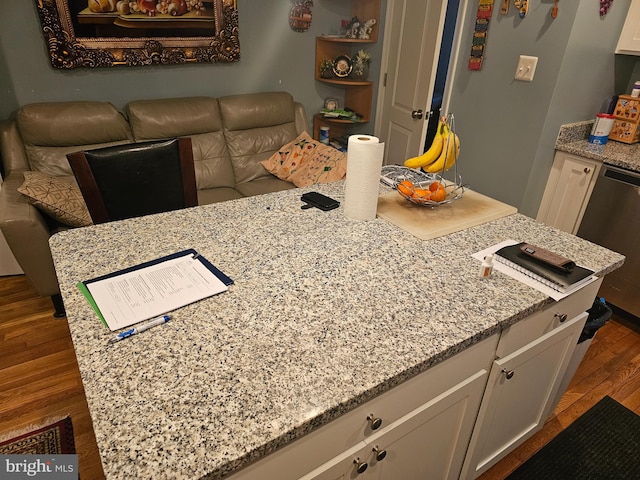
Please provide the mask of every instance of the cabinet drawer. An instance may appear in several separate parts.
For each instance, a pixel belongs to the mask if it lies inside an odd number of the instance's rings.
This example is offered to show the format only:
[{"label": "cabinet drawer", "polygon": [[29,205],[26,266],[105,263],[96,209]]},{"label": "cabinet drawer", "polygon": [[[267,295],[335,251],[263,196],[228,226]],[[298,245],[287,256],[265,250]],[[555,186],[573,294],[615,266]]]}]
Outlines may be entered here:
[{"label": "cabinet drawer", "polygon": [[603,279],[599,279],[569,296],[552,304],[541,311],[537,312],[506,328],[502,332],[496,353],[497,358],[502,358],[563,324],[562,318],[568,321],[591,307]]},{"label": "cabinet drawer", "polygon": [[[230,480],[261,480],[267,478],[277,478],[281,480],[298,478],[369,438],[385,427],[478,372],[484,370],[489,371],[493,360],[498,336],[494,335],[392,389],[295,441],[252,464],[230,477]],[[380,429],[372,430],[368,416],[381,419]]]}]

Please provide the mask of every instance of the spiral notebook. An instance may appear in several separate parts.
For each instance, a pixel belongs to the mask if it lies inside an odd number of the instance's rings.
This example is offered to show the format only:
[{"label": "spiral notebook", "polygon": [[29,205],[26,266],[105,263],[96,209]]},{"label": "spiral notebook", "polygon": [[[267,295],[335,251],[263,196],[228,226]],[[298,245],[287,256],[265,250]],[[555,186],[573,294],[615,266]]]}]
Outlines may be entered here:
[{"label": "spiral notebook", "polygon": [[577,265],[570,271],[563,271],[559,269],[551,267],[536,261],[521,252],[520,248],[523,243],[505,246],[499,249],[495,252],[495,260],[502,263],[538,281],[559,292],[568,293],[583,286],[591,281],[594,271]]}]

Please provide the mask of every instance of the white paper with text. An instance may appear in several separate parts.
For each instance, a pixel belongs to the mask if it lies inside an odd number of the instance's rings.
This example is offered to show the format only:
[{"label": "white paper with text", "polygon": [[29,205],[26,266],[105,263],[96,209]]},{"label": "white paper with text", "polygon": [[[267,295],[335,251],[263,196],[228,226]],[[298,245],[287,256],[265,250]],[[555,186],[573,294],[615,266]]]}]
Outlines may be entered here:
[{"label": "white paper with text", "polygon": [[210,296],[226,291],[228,287],[211,271],[201,262],[189,254],[129,272],[86,284],[89,291],[111,331],[132,325]]}]

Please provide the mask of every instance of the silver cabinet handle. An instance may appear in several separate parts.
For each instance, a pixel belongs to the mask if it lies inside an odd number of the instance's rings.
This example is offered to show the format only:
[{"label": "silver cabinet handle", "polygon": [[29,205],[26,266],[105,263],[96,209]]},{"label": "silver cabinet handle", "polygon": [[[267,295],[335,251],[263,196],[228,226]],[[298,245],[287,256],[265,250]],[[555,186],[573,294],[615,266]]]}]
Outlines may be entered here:
[{"label": "silver cabinet handle", "polygon": [[387,451],[383,449],[381,451],[377,445],[371,450],[373,451],[375,455],[375,459],[378,461],[382,461],[386,456],[387,455]]},{"label": "silver cabinet handle", "polygon": [[584,173],[586,174],[590,173],[591,169],[589,167],[585,167],[584,169]]},{"label": "silver cabinet handle", "polygon": [[366,417],[370,424],[372,430],[375,430],[379,428],[382,424],[382,420],[381,418],[377,418],[372,414]]},{"label": "silver cabinet handle", "polygon": [[360,474],[364,473],[368,467],[368,464],[365,462],[360,462],[360,460],[357,456],[353,461],[353,462],[356,466],[356,471],[359,475]]},{"label": "silver cabinet handle", "polygon": [[555,313],[553,317],[558,319],[560,323],[564,323],[567,319],[567,314],[565,314]]},{"label": "silver cabinet handle", "polygon": [[503,369],[501,371],[505,376],[507,380],[509,380],[514,377],[515,372],[513,370],[509,370]]}]

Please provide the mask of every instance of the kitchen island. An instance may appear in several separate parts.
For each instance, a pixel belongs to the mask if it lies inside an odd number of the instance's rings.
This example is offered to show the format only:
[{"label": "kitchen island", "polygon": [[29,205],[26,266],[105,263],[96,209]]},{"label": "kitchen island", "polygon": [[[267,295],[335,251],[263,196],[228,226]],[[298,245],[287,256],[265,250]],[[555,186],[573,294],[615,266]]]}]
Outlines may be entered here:
[{"label": "kitchen island", "polygon": [[[282,192],[61,232],[51,238],[50,243],[105,474],[108,479],[158,478],[223,478],[283,447],[287,447],[378,397],[496,337],[498,333],[553,305],[553,299],[497,271],[488,280],[479,277],[479,262],[470,255],[505,239],[524,240],[563,254],[603,276],[623,264],[623,256],[517,214],[424,242],[381,219],[359,222],[344,217],[342,207],[328,212],[300,209],[302,190]],[[167,324],[113,345],[106,345],[112,334],[100,321],[75,285],[85,280],[192,247],[236,281],[227,292],[176,310]],[[313,187],[317,191],[342,200],[342,182]]]}]

